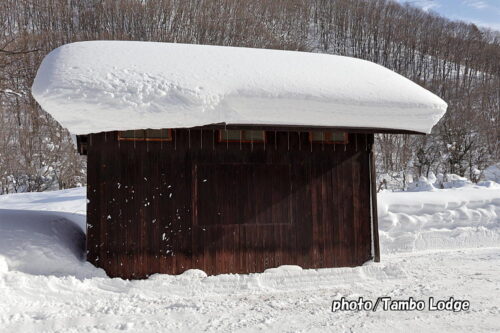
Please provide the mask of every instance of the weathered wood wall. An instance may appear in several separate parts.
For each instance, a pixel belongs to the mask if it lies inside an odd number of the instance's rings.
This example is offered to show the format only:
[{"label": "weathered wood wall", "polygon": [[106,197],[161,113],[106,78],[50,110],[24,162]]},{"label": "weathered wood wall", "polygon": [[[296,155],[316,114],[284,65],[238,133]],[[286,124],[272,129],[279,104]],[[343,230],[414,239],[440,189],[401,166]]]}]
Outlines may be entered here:
[{"label": "weathered wood wall", "polygon": [[271,267],[287,264],[299,265],[305,268],[352,266],[360,265],[372,258],[372,237],[370,207],[370,151],[373,141],[373,134],[349,134],[349,143],[345,145],[310,143],[307,132],[267,131],[267,143],[217,143],[217,132],[212,129],[173,129],[173,142],[117,141],[117,132],[93,134],[88,136],[88,172],[87,259],[113,277],[142,278],[154,273],[178,274],[190,268],[199,268],[210,274],[259,272]]}]

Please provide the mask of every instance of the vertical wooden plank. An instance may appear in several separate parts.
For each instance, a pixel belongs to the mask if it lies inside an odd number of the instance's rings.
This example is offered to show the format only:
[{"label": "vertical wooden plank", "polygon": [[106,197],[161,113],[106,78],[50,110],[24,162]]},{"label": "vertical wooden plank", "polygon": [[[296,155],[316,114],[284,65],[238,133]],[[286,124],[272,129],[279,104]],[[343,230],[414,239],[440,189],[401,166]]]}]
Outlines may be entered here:
[{"label": "vertical wooden plank", "polygon": [[336,151],[337,163],[335,178],[336,190],[336,224],[337,228],[336,237],[336,243],[335,241],[336,249],[337,261],[339,268],[347,265],[345,242],[345,220],[343,212],[344,204],[346,202],[346,198],[344,196],[344,183],[343,170],[345,166],[345,155],[341,150],[337,149]]},{"label": "vertical wooden plank", "polygon": [[320,208],[318,191],[319,173],[317,169],[317,165],[313,161],[311,168],[311,174],[309,182],[309,186],[311,194],[311,219],[310,223],[312,224],[312,242],[311,253],[312,267],[317,268],[320,261],[320,242],[319,219],[320,217],[318,216]]},{"label": "vertical wooden plank", "polygon": [[148,265],[147,274],[149,275],[161,272],[160,271],[160,262],[159,258],[160,254],[160,227],[161,223],[159,218],[161,215],[160,211],[161,201],[160,195],[161,191],[160,162],[160,156],[162,149],[158,150],[157,148],[150,151],[150,171],[151,177],[149,186],[150,188],[150,200],[151,206],[150,210],[151,214],[148,223],[149,228],[147,236],[148,242]]},{"label": "vertical wooden plank", "polygon": [[353,216],[353,185],[352,170],[353,166],[352,147],[352,135],[350,135],[350,142],[344,155],[345,157],[342,170],[343,178],[342,186],[343,190],[343,213],[344,221],[343,225],[344,244],[346,256],[346,264],[349,266],[353,266],[355,260],[354,255],[355,246]]},{"label": "vertical wooden plank", "polygon": [[323,164],[323,169],[321,187],[321,196],[322,216],[321,221],[323,228],[323,238],[324,258],[323,267],[331,267],[335,265],[334,261],[333,252],[333,224],[331,211],[331,207],[334,203],[331,197],[331,192],[327,190],[331,187],[332,180],[331,178],[332,172],[332,161],[330,156],[329,156],[326,163]]},{"label": "vertical wooden plank", "polygon": [[[99,184],[99,191],[98,189],[100,206],[99,217],[99,221],[100,241],[98,245],[99,251],[99,255],[101,263],[105,269],[111,273],[111,276],[116,276],[116,273],[111,261],[111,252],[113,252],[113,247],[115,242],[113,237],[108,237],[108,231],[109,227],[107,224],[107,216],[106,214],[108,210],[107,199],[107,188],[105,164],[101,155],[100,163],[99,168],[99,172],[101,176],[98,182]],[[100,155],[105,152],[100,151]]]},{"label": "vertical wooden plank", "polygon": [[121,221],[122,231],[122,243],[124,247],[120,264],[121,268],[120,269],[123,275],[129,278],[131,277],[132,270],[131,263],[133,254],[132,249],[131,239],[135,234],[133,231],[133,221],[135,220],[136,208],[134,204],[135,200],[134,189],[135,171],[136,163],[135,159],[131,153],[130,142],[126,145],[120,142],[120,156],[123,160],[122,165],[123,165],[120,182],[121,200],[122,216]]},{"label": "vertical wooden plank", "polygon": [[360,192],[361,202],[362,234],[363,235],[361,240],[362,244],[362,261],[364,262],[372,258],[371,243],[372,243],[371,222],[370,216],[371,214],[371,206],[365,203],[370,203],[370,199],[371,195],[370,190],[370,158],[369,153],[365,148],[362,153],[361,167],[361,171]]},{"label": "vertical wooden plank", "polygon": [[205,231],[202,227],[198,225],[198,195],[197,166],[196,164],[191,167],[192,174],[191,183],[192,188],[191,207],[191,214],[193,234],[192,240],[193,252],[192,267],[196,267],[205,271],[206,269],[204,258],[204,246],[205,248],[204,239],[205,239],[204,235]]},{"label": "vertical wooden plank", "polygon": [[240,273],[246,273],[247,269],[247,265],[246,254],[247,250],[246,245],[246,229],[244,225],[238,225],[238,229],[239,233],[238,235],[239,239],[238,240],[239,246],[238,250],[239,260],[239,266],[237,272]]},{"label": "vertical wooden plank", "polygon": [[340,267],[339,250],[339,216],[338,211],[340,196],[338,183],[338,179],[339,159],[337,154],[332,153],[332,167],[331,171],[330,180],[327,186],[327,191],[330,204],[329,209],[331,216],[330,220],[332,227],[331,244],[334,267]]},{"label": "vertical wooden plank", "polygon": [[273,237],[272,241],[274,245],[274,252],[273,250],[274,258],[274,267],[278,267],[282,265],[282,254],[283,250],[282,249],[281,234],[282,226],[280,225],[275,225],[277,226],[273,226]]},{"label": "vertical wooden plank", "polygon": [[374,250],[374,262],[380,262],[379,232],[378,229],[378,220],[377,199],[376,180],[375,155],[373,149],[373,134],[371,140],[370,159],[370,175],[371,197],[371,205],[372,217],[371,215],[372,223],[372,230]]},{"label": "vertical wooden plank", "polygon": [[231,265],[230,272],[237,272],[240,265],[239,244],[239,225],[234,225],[233,228],[232,240],[231,259]]},{"label": "vertical wooden plank", "polygon": [[298,252],[297,255],[297,263],[304,268],[308,268],[312,267],[313,247],[312,223],[311,192],[311,166],[310,161],[306,161],[305,163],[301,164],[297,170],[297,175],[300,186],[296,203],[297,223],[296,243]]},{"label": "vertical wooden plank", "polygon": [[[361,169],[360,162],[361,152],[357,151],[352,157],[351,169],[352,185],[351,192],[352,190],[352,210],[353,214],[352,218],[353,232],[353,249],[352,247],[353,264],[360,264],[361,259],[362,241],[362,225],[360,210],[361,210],[360,193],[360,179],[361,175],[360,171]],[[353,135],[357,138],[357,133]]]},{"label": "vertical wooden plank", "polygon": [[113,135],[110,133],[105,133],[102,152],[103,154],[103,169],[104,177],[107,181],[105,185],[106,197],[106,208],[104,212],[106,231],[106,236],[108,243],[108,260],[115,274],[119,276],[121,272],[120,258],[123,250],[124,249],[121,244],[120,235],[121,230],[120,225],[119,207],[118,200],[119,200],[117,186],[117,175],[120,169],[120,160],[117,156],[116,142]]},{"label": "vertical wooden plank", "polygon": [[234,225],[229,226],[229,230],[227,230],[227,241],[225,245],[226,253],[226,271],[227,273],[231,273],[235,271],[236,264],[235,255],[235,245],[236,247],[235,241],[237,226],[237,225],[232,224]]},{"label": "vertical wooden plank", "polygon": [[145,143],[141,142],[140,144],[136,144],[136,148],[138,160],[138,172],[136,176],[136,181],[135,185],[137,198],[136,202],[138,211],[138,215],[134,227],[136,233],[135,238],[135,248],[134,257],[135,259],[133,273],[134,278],[141,278],[143,269],[144,233],[143,229],[145,226],[145,188],[144,179],[145,171],[144,173],[145,161]]}]

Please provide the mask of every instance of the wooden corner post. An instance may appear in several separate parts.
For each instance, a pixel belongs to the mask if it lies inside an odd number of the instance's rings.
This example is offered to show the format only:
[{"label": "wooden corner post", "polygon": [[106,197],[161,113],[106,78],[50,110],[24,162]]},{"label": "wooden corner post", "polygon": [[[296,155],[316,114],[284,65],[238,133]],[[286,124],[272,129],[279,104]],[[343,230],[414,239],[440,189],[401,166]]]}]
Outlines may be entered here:
[{"label": "wooden corner post", "polygon": [[373,251],[374,262],[380,262],[380,252],[379,237],[378,222],[377,199],[376,172],[376,168],[374,148],[374,136],[372,136],[372,141],[370,149],[370,163],[369,161],[370,169],[370,177],[371,203],[371,215],[372,229]]}]

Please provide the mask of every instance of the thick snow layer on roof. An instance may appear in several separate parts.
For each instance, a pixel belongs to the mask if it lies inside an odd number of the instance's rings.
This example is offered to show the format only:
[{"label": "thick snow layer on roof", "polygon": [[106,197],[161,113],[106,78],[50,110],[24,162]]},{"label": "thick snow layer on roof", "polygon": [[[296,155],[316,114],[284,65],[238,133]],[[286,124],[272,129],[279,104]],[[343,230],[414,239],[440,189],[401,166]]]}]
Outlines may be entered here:
[{"label": "thick snow layer on roof", "polygon": [[128,41],[94,41],[67,44],[52,51],[42,62],[32,88],[33,95],[40,105],[73,134],[84,134],[104,131],[149,128],[167,128],[190,127],[218,123],[239,124],[294,125],[392,129],[428,132],[446,111],[447,104],[440,98],[402,76],[379,65],[359,59],[324,54],[244,48]]}]

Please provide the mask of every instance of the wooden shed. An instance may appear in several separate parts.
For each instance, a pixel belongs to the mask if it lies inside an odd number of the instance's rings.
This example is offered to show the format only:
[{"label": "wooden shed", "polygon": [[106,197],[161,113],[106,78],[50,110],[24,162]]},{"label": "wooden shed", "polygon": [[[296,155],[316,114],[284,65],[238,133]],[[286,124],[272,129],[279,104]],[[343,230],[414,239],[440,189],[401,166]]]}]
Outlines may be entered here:
[{"label": "wooden shed", "polygon": [[32,91],[41,106],[77,136],[78,151],[88,157],[87,260],[106,271],[111,277],[144,278],[155,273],[179,274],[188,269],[200,269],[209,274],[258,272],[281,265],[298,265],[304,268],[355,266],[380,258],[378,234],[373,142],[375,133],[427,133],[446,109],[446,103],[417,85],[378,65],[351,58],[293,52],[171,44],[128,42],[86,42],[66,45],[54,51],[43,61]]}]

